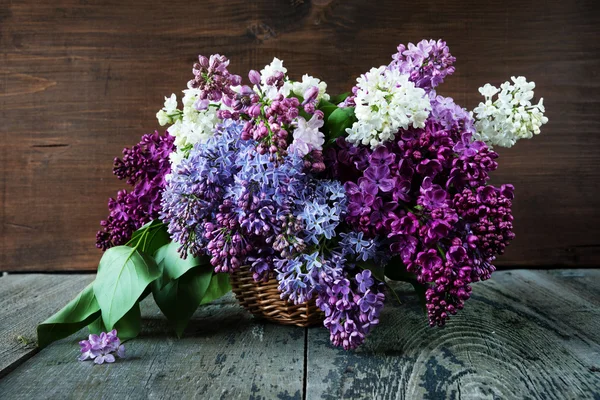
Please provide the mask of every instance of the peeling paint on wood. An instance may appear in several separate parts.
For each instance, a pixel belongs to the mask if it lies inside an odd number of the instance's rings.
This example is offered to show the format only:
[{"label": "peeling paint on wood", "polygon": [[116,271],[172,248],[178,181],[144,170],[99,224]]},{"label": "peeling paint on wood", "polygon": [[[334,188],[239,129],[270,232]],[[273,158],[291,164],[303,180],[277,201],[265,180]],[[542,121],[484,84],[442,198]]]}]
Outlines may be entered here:
[{"label": "peeling paint on wood", "polygon": [[[559,272],[517,270],[496,273],[491,280],[474,286],[474,294],[463,310],[442,329],[429,329],[415,299],[405,298],[405,305],[387,307],[381,319],[381,326],[376,329],[363,347],[354,352],[345,352],[328,345],[328,333],[318,329],[309,329],[307,398],[446,399],[481,398],[590,399],[600,395],[600,375],[591,370],[600,366],[600,270],[576,271],[575,278],[560,276]],[[587,289],[579,292],[579,286]],[[579,284],[572,279],[584,282]]]},{"label": "peeling paint on wood", "polygon": [[[389,302],[377,328],[362,348],[347,352],[330,345],[327,330],[318,327],[306,329],[269,324],[256,320],[239,307],[231,295],[198,310],[181,340],[177,340],[151,299],[141,303],[144,322],[142,336],[127,343],[128,358],[112,365],[100,366],[76,361],[78,351],[77,340],[87,335],[84,330],[39,352],[0,380],[0,399],[42,398],[106,398],[151,399],[174,398],[225,399],[492,399],[517,398],[546,399],[597,399],[600,394],[600,269],[540,271],[520,270],[497,272],[491,280],[475,285],[473,297],[462,312],[451,319],[445,329],[431,329],[414,297],[402,294],[403,306]],[[57,293],[71,286],[83,286],[92,278],[73,275],[11,275],[0,278],[0,319],[19,326],[18,332],[33,332],[34,325],[56,307],[45,304],[58,301]],[[25,302],[26,308],[17,311],[25,316],[21,322],[3,305]],[[6,279],[12,279],[17,290],[7,291]],[[0,349],[6,349],[8,338],[0,335]],[[36,287],[35,294],[25,291],[24,286]]]}]

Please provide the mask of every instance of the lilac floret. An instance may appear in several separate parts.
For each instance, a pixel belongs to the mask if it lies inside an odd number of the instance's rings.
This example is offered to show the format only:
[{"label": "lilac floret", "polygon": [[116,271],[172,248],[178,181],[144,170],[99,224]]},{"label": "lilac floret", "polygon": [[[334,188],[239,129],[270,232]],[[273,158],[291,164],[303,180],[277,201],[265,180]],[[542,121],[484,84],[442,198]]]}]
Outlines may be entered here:
[{"label": "lilac floret", "polygon": [[83,340],[79,342],[81,354],[78,360],[83,361],[93,359],[95,364],[111,363],[115,362],[115,354],[120,358],[125,358],[125,349],[117,335],[117,330],[113,330],[107,333],[103,331],[100,335],[90,334],[88,340]]}]

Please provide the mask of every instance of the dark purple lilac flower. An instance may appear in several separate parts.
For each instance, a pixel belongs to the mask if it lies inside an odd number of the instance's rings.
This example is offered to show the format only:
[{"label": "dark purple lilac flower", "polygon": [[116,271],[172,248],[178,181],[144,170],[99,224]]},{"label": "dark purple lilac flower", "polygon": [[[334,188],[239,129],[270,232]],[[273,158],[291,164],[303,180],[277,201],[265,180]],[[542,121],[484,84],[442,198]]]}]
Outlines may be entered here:
[{"label": "dark purple lilac flower", "polygon": [[472,134],[465,134],[458,143],[456,143],[453,149],[456,153],[469,157],[473,157],[475,155],[486,146],[484,142],[478,141],[472,141]]},{"label": "dark purple lilac flower", "polygon": [[[335,159],[331,170],[337,178],[344,181],[348,197],[346,221],[353,229],[364,234],[365,238],[384,238],[388,242],[391,255],[398,255],[410,273],[414,273],[418,281],[427,285],[426,298],[430,325],[443,325],[449,316],[461,309],[471,293],[471,283],[489,278],[494,268],[492,263],[513,237],[510,205],[514,188],[508,184],[499,189],[487,185],[489,173],[497,168],[497,155],[483,143],[472,140],[472,121],[469,115],[451,100],[431,93],[430,97],[434,111],[423,129],[399,130],[395,139],[373,150],[360,146],[353,146],[338,139],[335,152],[337,157],[329,155],[328,160]],[[350,337],[346,325],[330,319],[332,338],[348,346],[361,340],[361,332]],[[403,58],[423,58],[425,53],[433,51],[431,42],[410,48]],[[423,76],[420,70],[413,77],[418,80]],[[430,76],[430,84],[438,81]]]},{"label": "dark purple lilac flower", "polygon": [[402,260],[406,265],[410,265],[416,252],[418,244],[418,240],[416,237],[409,235],[401,235],[403,234],[394,236],[394,240],[390,246],[390,250],[395,254],[399,254]]},{"label": "dark purple lilac flower", "polygon": [[114,174],[134,187],[130,193],[125,190],[118,191],[116,198],[109,199],[108,206],[110,214],[107,219],[101,222],[102,230],[98,231],[96,246],[104,250],[114,246],[125,244],[131,237],[134,231],[146,223],[159,217],[161,194],[165,186],[165,177],[170,171],[169,155],[174,149],[174,138],[167,133],[163,136],[156,133],[144,135],[139,143],[131,148],[125,148],[121,159],[115,157]]},{"label": "dark purple lilac flower", "polygon": [[368,182],[377,187],[383,192],[390,192],[394,187],[394,179],[391,178],[390,171],[389,167],[380,165],[381,166],[372,166],[367,168],[364,173],[364,177]]},{"label": "dark purple lilac flower", "polygon": [[420,191],[420,195],[416,203],[430,210],[446,207],[447,205],[448,195],[447,191],[440,186],[432,183],[432,179],[428,175],[423,181]]}]

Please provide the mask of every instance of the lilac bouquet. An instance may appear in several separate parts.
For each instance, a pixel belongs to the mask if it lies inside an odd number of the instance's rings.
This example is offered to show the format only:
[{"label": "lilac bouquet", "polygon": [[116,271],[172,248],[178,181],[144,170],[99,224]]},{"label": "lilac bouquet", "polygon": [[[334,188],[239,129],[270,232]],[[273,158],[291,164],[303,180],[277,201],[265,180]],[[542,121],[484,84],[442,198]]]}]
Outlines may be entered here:
[{"label": "lilac bouquet", "polygon": [[358,347],[377,324],[387,295],[394,292],[385,285],[390,279],[410,282],[423,296],[430,326],[443,325],[471,297],[472,283],[489,278],[494,270],[493,262],[514,237],[511,210],[514,188],[510,183],[496,187],[488,184],[489,174],[497,168],[498,155],[491,146],[513,146],[518,139],[533,137],[547,121],[542,101],[532,104],[534,83],[514,77],[497,88],[487,84],[479,89],[485,99],[471,113],[435,91],[454,70],[454,59],[444,41],[423,40],[416,45],[399,46],[390,63],[361,74],[351,92],[337,96],[328,95],[326,83],[307,74],[294,81],[278,58],[260,71],[249,71],[247,81],[229,71],[229,60],[222,55],[200,56],[180,102],[175,94],[165,99],[164,107],[156,114],[160,125],[168,126],[166,135],[147,135],[115,162],[115,174],[134,188],[109,201],[110,214],[96,238],[104,252],[95,282],[38,330],[43,343],[51,342],[47,327],[66,323],[72,328],[59,330],[63,336],[90,323],[93,329],[117,329],[128,339],[139,332],[139,301],[150,293],[180,336],[196,308],[230,291],[228,275],[248,265],[255,281],[276,280],[282,299],[298,305],[312,300],[322,310],[332,344],[349,350]]}]

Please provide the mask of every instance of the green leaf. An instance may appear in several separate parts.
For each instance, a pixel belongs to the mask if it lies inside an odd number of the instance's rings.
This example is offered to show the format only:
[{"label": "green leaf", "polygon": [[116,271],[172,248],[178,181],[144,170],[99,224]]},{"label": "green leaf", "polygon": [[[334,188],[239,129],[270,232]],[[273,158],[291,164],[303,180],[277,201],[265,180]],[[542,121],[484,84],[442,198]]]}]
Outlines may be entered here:
[{"label": "green leaf", "polygon": [[337,105],[344,101],[345,99],[351,95],[351,92],[346,92],[335,96],[333,96],[330,98],[330,102]]},{"label": "green leaf", "polygon": [[223,296],[231,291],[230,279],[230,275],[226,273],[217,273],[212,276],[210,284],[200,304],[206,304],[211,302]]},{"label": "green leaf", "polygon": [[159,248],[154,257],[159,267],[163,272],[162,279],[162,287],[172,280],[177,279],[194,267],[202,265],[209,265],[209,257],[194,257],[188,254],[187,258],[183,259],[178,251],[180,245],[176,242],[171,242]]},{"label": "green leaf", "polygon": [[112,329],[119,320],[133,307],[149,284],[160,276],[160,270],[153,258],[150,257],[134,248],[126,246],[117,246],[107,250],[100,261],[96,279],[93,284],[93,290],[101,310],[103,322],[108,330]]},{"label": "green leaf", "polygon": [[139,333],[141,329],[141,312],[139,303],[136,303],[114,326],[118,333],[118,337],[123,341],[129,340],[136,337]]},{"label": "green leaf", "polygon": [[392,280],[408,282],[412,280],[416,280],[416,275],[413,273],[407,271],[406,267],[399,257],[396,256],[391,259],[385,267],[385,276]]},{"label": "green leaf", "polygon": [[166,225],[156,219],[143,226],[133,233],[132,237],[127,244],[127,246],[134,247],[152,257],[158,249],[171,241]]},{"label": "green leaf", "polygon": [[164,287],[160,288],[157,282],[153,283],[153,295],[157,304],[170,323],[174,326],[177,336],[180,337],[188,324],[190,319],[200,304],[210,284],[213,273],[212,265],[205,267],[192,269],[178,278],[168,283]]},{"label": "green leaf", "polygon": [[428,287],[428,285],[426,284],[422,284],[415,280],[410,281],[410,282],[414,289],[418,297],[424,312],[427,313],[426,302],[425,293]]},{"label": "green leaf", "polygon": [[78,331],[100,316],[100,309],[95,297],[91,283],[74,299],[70,302],[62,309],[37,327],[38,340],[38,344],[41,349],[56,340],[66,337]]},{"label": "green leaf", "polygon": [[102,318],[100,314],[97,319],[91,322],[88,326],[89,333],[98,335],[102,332],[106,332],[107,330],[102,321]]},{"label": "green leaf", "polygon": [[[117,331],[118,336],[123,342],[137,337],[141,329],[141,312],[139,303],[136,303],[132,309],[127,314],[116,323],[114,327]],[[88,326],[90,333],[97,334],[110,331],[105,326],[102,320],[101,316],[100,316]]]},{"label": "green leaf", "polygon": [[331,143],[337,138],[346,134],[346,129],[352,127],[353,123],[357,121],[354,112],[354,107],[348,107],[346,108],[338,108],[332,112],[328,119],[326,120],[325,125],[327,128],[328,134],[326,137],[328,142]]},{"label": "green leaf", "polygon": [[322,99],[319,103],[317,108],[322,111],[323,111],[324,115],[324,120],[327,121],[329,117],[334,111],[338,109],[337,105],[327,101],[323,100]]},{"label": "green leaf", "polygon": [[412,285],[425,312],[426,312],[426,308],[425,293],[429,285],[420,283],[418,282],[416,274],[407,271],[406,267],[398,256],[392,258],[385,268],[385,276],[392,280],[408,282]]}]

